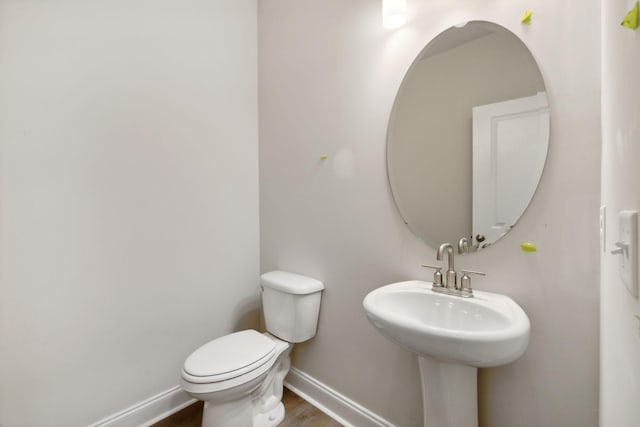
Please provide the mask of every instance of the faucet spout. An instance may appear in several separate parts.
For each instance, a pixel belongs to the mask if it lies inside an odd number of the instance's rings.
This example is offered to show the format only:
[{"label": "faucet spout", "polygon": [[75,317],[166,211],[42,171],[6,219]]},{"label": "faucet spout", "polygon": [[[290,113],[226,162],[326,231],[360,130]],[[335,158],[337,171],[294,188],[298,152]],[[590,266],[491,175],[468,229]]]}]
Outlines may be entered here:
[{"label": "faucet spout", "polygon": [[459,240],[458,245],[458,253],[461,254],[468,253],[470,249],[470,245],[471,243],[468,237],[463,237]]},{"label": "faucet spout", "polygon": [[454,251],[453,246],[449,243],[444,243],[440,245],[435,258],[439,261],[442,261],[444,256],[444,252],[447,251],[447,257],[448,267],[447,271],[445,275],[445,287],[449,290],[453,290],[457,289],[457,276],[455,271],[454,262]]},{"label": "faucet spout", "polygon": [[436,259],[439,261],[443,260],[444,253],[446,250],[447,254],[448,270],[454,270],[454,253],[453,246],[449,243],[442,243],[439,248],[436,255]]}]

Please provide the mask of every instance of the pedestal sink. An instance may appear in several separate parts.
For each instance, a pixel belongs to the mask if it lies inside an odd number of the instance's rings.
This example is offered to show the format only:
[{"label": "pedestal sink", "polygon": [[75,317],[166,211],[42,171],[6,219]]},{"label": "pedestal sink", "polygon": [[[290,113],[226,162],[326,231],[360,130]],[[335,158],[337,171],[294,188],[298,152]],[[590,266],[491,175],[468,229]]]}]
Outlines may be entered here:
[{"label": "pedestal sink", "polygon": [[477,368],[499,366],[514,361],[524,353],[528,344],[530,327],[529,319],[520,306],[507,296],[474,290],[474,298],[465,298],[433,292],[431,283],[417,280],[396,283],[381,287],[369,293],[363,301],[363,306],[370,321],[382,335],[418,355],[423,395],[424,427],[477,427]]}]

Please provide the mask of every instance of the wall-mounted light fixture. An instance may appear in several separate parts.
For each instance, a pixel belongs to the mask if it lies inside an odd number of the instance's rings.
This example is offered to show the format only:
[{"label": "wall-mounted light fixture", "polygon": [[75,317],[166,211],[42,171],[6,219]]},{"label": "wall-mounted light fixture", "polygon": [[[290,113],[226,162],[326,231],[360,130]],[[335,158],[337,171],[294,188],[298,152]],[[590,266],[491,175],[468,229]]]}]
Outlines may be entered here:
[{"label": "wall-mounted light fixture", "polygon": [[382,0],[382,6],[383,26],[388,29],[394,29],[403,26],[407,20],[407,15],[406,0]]}]

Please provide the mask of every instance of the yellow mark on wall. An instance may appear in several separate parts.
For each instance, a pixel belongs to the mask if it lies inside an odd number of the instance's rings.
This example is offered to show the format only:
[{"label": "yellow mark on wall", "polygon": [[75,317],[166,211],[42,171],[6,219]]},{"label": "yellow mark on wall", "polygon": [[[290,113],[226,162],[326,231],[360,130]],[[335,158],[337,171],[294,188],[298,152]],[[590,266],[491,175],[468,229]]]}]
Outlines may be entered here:
[{"label": "yellow mark on wall", "polygon": [[634,6],[625,16],[621,24],[623,26],[634,30],[638,28],[639,24],[640,2],[636,2]]},{"label": "yellow mark on wall", "polygon": [[526,10],[521,18],[521,23],[529,25],[530,23],[531,25],[532,16],[533,12],[530,10]]},{"label": "yellow mark on wall", "polygon": [[523,242],[520,244],[521,250],[525,253],[530,253],[538,251],[536,245],[530,242]]}]

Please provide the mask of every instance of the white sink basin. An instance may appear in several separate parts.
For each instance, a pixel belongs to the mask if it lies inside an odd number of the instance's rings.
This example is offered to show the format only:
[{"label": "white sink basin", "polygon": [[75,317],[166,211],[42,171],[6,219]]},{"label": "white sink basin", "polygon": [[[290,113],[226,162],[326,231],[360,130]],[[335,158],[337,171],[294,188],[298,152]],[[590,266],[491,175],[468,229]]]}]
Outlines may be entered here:
[{"label": "white sink basin", "polygon": [[432,283],[421,281],[407,281],[381,287],[369,293],[365,298],[363,304],[368,318],[381,334],[420,356],[429,356],[444,362],[461,364],[474,367],[490,367],[502,365],[514,361],[524,353],[529,341],[530,325],[529,319],[520,306],[507,296],[474,290],[474,298],[465,298],[432,292]]}]

